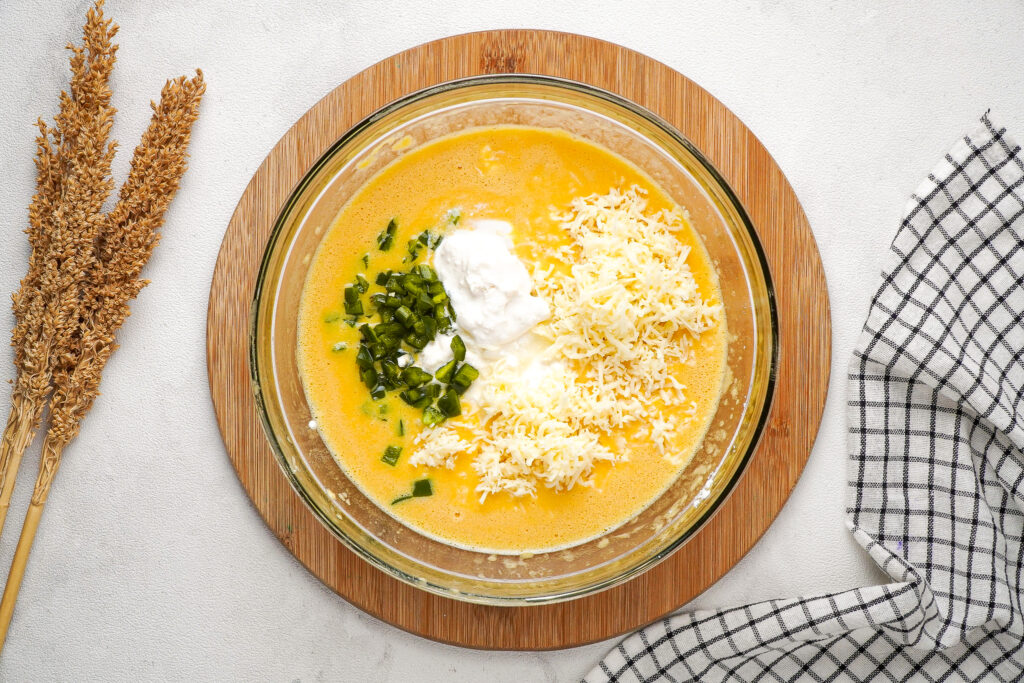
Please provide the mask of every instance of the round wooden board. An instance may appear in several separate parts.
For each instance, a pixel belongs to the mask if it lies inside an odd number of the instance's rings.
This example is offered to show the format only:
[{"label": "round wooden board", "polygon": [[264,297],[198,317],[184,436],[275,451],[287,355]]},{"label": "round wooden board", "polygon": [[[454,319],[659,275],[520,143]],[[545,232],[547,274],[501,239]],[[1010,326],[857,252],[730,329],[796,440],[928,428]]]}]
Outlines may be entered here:
[{"label": "round wooden board", "polygon": [[[305,114],[275,146],[246,189],[229,224],[212,281],[208,318],[208,370],[214,404],[227,451],[245,489],[269,527],[302,564],[349,602],[384,621],[421,636],[461,646],[492,649],[548,649],[569,647],[609,638],[647,624],[687,603],[727,572],[757,541],[782,507],[808,458],[819,424],[828,385],[831,337],[828,298],[822,265],[810,227],[791,186],[761,143],[724,105],[681,74],[632,50],[581,35],[527,30],[503,30],[460,35],[416,47],[379,62],[336,88]],[[711,160],[741,199],[760,235],[775,282],[781,344],[775,398],[762,440],[742,479],[712,519],[697,535],[662,563],[624,585],[578,600],[547,606],[508,608],[474,605],[439,597],[395,580],[352,554],[321,525],[291,488],[272,455],[257,415],[249,380],[247,338],[251,299],[260,259],[273,222],[291,190],[317,158],[351,126],[399,96],[445,81],[480,74],[514,72],[545,74],[585,82],[619,94],[646,107],[673,124]]]}]

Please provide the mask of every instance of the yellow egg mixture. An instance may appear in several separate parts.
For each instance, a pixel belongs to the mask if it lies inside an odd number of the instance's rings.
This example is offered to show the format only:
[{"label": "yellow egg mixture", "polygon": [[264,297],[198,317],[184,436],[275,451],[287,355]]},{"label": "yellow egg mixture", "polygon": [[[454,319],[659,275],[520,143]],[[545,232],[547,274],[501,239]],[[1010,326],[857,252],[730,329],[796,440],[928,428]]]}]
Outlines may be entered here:
[{"label": "yellow egg mixture", "polygon": [[[467,456],[458,460],[454,469],[415,467],[408,463],[415,436],[423,429],[420,412],[389,392],[385,399],[374,401],[361,381],[355,359],[361,335],[339,316],[344,288],[363,272],[372,284],[374,274],[386,269],[405,270],[406,242],[426,229],[440,229],[449,210],[460,208],[462,225],[476,218],[505,220],[512,225],[517,254],[531,272],[545,265],[543,246],[569,240],[551,214],[565,211],[574,198],[635,185],[646,190],[649,210],[674,209],[674,204],[646,174],[608,150],[559,130],[505,126],[464,130],[409,151],[367,182],[341,211],[312,261],[301,304],[297,353],[306,394],[322,438],[348,476],[382,508],[408,526],[449,543],[478,550],[515,553],[543,551],[578,544],[616,527],[640,512],[674,481],[702,440],[721,396],[726,354],[725,319],[693,341],[693,360],[677,365],[675,375],[697,408],[674,443],[675,462],[661,454],[649,440],[631,438],[629,458],[615,463],[597,462],[591,485],[556,492],[538,485],[535,496],[489,495],[482,503],[476,489],[477,477]],[[711,302],[721,302],[716,275],[701,241],[688,224],[674,234],[691,249],[687,261],[702,297]],[[425,476],[431,478],[432,495],[391,504]],[[393,249],[380,252],[375,239],[393,217],[398,226]],[[383,451],[392,444],[404,448],[396,467],[381,461]]]}]

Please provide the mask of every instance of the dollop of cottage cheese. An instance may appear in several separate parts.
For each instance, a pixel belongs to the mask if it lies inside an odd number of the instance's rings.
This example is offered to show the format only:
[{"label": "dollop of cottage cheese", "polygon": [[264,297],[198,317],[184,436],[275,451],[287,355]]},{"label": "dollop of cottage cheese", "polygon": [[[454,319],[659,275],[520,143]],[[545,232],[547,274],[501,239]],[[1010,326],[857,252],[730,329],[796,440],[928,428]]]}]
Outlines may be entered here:
[{"label": "dollop of cottage cheese", "polygon": [[467,362],[485,372],[490,361],[522,355],[536,356],[537,341],[527,334],[535,325],[550,317],[550,310],[545,300],[531,294],[533,284],[527,269],[512,251],[511,225],[503,220],[478,219],[468,223],[466,228],[456,230],[446,235],[433,257],[433,265],[449,296],[457,316],[454,329],[451,333],[437,335],[418,355],[417,364],[431,374],[452,359],[450,344],[454,335],[459,333],[467,347]]},{"label": "dollop of cottage cheese", "polygon": [[533,284],[527,269],[512,251],[511,227],[507,222],[498,220],[478,220],[470,223],[467,229],[458,229],[445,236],[434,255],[434,267],[450,298],[456,314],[459,332],[471,338],[465,340],[486,349],[503,346],[515,341],[536,325],[550,317],[550,310],[545,300],[531,294]]}]

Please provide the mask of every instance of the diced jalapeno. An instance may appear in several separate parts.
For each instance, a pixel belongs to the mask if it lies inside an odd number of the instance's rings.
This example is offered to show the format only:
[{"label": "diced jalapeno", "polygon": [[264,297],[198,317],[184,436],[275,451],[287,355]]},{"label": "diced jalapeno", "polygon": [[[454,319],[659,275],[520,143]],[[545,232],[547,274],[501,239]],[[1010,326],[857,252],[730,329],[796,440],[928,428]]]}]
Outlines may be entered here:
[{"label": "diced jalapeno", "polygon": [[427,406],[424,410],[422,420],[425,425],[432,426],[442,423],[446,418],[438,409],[433,406]]},{"label": "diced jalapeno", "polygon": [[410,387],[418,387],[430,381],[432,377],[427,371],[415,366],[409,366],[403,370],[401,376],[403,381]]},{"label": "diced jalapeno", "polygon": [[374,360],[369,350],[365,345],[361,345],[356,356],[356,363],[361,369],[372,368]]},{"label": "diced jalapeno", "polygon": [[402,448],[398,446],[389,445],[385,450],[381,460],[387,464],[393,466],[397,464]]},{"label": "diced jalapeno", "polygon": [[438,381],[446,383],[450,383],[452,378],[455,373],[458,361],[454,359],[444,365],[435,372],[435,376]]},{"label": "diced jalapeno", "polygon": [[437,404],[438,409],[447,417],[451,418],[461,415],[461,410],[459,398],[454,389],[450,389],[438,399]]},{"label": "diced jalapeno", "polygon": [[397,230],[397,224],[396,219],[392,218],[385,229],[378,235],[377,240],[378,246],[380,250],[385,251],[389,250],[393,245],[394,241],[394,237]]},{"label": "diced jalapeno", "polygon": [[361,301],[358,300],[353,303],[345,302],[344,307],[346,314],[353,316],[359,316],[364,314],[364,309],[363,305]]},{"label": "diced jalapeno", "polygon": [[452,351],[454,360],[461,363],[465,360],[466,354],[466,347],[464,342],[460,336],[455,335],[450,342],[450,347]]}]

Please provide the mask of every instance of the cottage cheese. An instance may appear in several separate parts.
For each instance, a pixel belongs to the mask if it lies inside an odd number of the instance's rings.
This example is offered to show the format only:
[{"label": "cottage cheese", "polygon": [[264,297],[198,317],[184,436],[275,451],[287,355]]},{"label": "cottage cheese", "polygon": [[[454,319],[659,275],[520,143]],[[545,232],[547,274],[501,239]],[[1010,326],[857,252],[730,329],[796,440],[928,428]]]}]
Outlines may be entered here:
[{"label": "cottage cheese", "polygon": [[469,228],[456,230],[446,236],[434,255],[434,266],[450,298],[457,315],[457,325],[463,340],[485,349],[492,349],[514,342],[537,324],[549,318],[551,312],[545,300],[531,294],[533,284],[527,269],[512,251],[511,227],[507,222],[495,220],[479,220],[470,223]]}]

